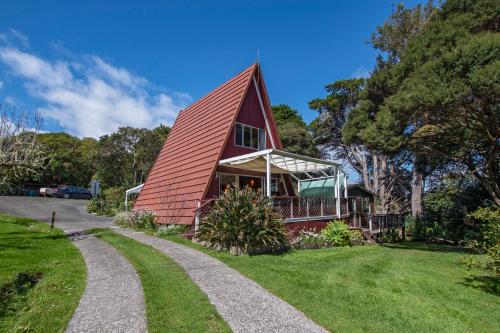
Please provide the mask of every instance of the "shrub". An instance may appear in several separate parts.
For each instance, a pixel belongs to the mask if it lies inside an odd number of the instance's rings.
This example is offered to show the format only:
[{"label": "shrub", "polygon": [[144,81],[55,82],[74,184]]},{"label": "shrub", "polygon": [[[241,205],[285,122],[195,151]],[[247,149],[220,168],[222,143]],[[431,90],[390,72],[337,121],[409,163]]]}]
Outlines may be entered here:
[{"label": "shrub", "polygon": [[301,230],[299,234],[298,241],[296,247],[303,249],[321,248],[330,246],[328,240],[325,236],[320,233],[316,233],[315,230],[307,231]]},{"label": "shrub", "polygon": [[248,253],[249,249],[268,249],[272,251],[281,250],[289,246],[288,236],[281,220],[272,205],[271,199],[263,196],[261,191],[255,191],[248,187],[241,189],[230,187],[215,201],[212,208],[202,221],[196,239],[204,243],[209,247],[224,250],[230,250],[234,248],[243,253]]},{"label": "shrub", "polygon": [[476,266],[485,270],[500,274],[500,209],[486,208],[480,208],[468,216],[481,224],[480,231],[481,229],[481,247],[487,256],[487,259],[481,263],[475,263],[469,266]]},{"label": "shrub", "polygon": [[102,208],[101,207],[101,203],[99,199],[94,197],[87,203],[87,211],[90,213],[100,213]]},{"label": "shrub", "polygon": [[394,243],[400,241],[399,232],[399,230],[397,229],[390,229],[390,230],[383,232],[380,238],[384,243]]},{"label": "shrub", "polygon": [[332,246],[346,246],[350,244],[350,239],[351,237],[348,226],[341,220],[331,221],[321,232],[321,236],[322,234]]},{"label": "shrub", "polygon": [[133,210],[130,214],[132,221],[132,226],[139,229],[146,229],[153,230],[157,228],[157,226],[155,223],[155,219],[156,215],[155,211],[148,209],[136,209],[138,210]]},{"label": "shrub", "polygon": [[362,245],[363,243],[364,237],[361,231],[356,229],[354,230],[349,230],[350,240],[350,244],[351,246],[358,245]]},{"label": "shrub", "polygon": [[120,226],[129,227],[133,226],[133,221],[132,216],[130,212],[121,212],[117,214],[116,214],[114,218],[114,222],[115,224]]},{"label": "shrub", "polygon": [[185,225],[177,224],[171,224],[169,225],[163,225],[158,228],[156,232],[156,235],[161,236],[166,236],[175,235],[183,233],[189,229],[189,226]]}]

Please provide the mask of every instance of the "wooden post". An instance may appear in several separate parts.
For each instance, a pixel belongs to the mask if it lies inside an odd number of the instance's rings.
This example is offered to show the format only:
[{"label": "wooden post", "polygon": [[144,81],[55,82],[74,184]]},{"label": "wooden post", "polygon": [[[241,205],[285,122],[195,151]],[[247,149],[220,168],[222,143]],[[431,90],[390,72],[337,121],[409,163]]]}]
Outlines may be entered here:
[{"label": "wooden post", "polygon": [[199,228],[200,220],[200,213],[201,201],[198,201],[196,210],[195,221],[195,232],[197,232]]},{"label": "wooden post", "polygon": [[293,198],[290,198],[290,217],[292,218],[294,217],[293,210],[294,209],[293,202]]},{"label": "wooden post", "polygon": [[50,228],[52,229],[54,228],[55,218],[56,212],[54,211],[53,210],[51,220],[51,224]]}]

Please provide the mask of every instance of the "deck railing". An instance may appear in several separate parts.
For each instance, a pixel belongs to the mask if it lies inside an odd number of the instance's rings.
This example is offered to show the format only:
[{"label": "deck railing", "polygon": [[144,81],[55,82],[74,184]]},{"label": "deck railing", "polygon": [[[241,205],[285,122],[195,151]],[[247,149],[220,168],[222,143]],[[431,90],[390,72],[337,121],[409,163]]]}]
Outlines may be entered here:
[{"label": "deck railing", "polygon": [[[337,209],[337,199],[333,197],[282,197],[273,197],[273,205],[279,214],[284,220],[321,218],[323,217],[334,218],[338,216]],[[342,216],[347,213],[347,200],[343,198],[340,201],[340,215]]]}]

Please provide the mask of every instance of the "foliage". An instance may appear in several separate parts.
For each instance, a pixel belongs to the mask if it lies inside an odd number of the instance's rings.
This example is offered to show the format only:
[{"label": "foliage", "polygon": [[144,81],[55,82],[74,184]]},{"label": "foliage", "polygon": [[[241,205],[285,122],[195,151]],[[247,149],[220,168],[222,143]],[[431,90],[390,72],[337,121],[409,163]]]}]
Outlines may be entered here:
[{"label": "foliage", "polygon": [[37,112],[32,118],[25,112],[19,112],[13,109],[0,105],[0,193],[10,193],[15,192],[22,184],[22,182],[28,179],[33,179],[37,180],[48,162],[49,158],[38,139],[38,134],[40,123],[40,119]]},{"label": "foliage", "polygon": [[102,211],[101,199],[100,201],[97,197],[92,197],[87,204],[87,212],[91,213],[100,214]]},{"label": "foliage", "polygon": [[474,266],[500,275],[500,211],[498,208],[494,209],[488,208],[480,208],[468,216],[481,223],[482,238],[481,242],[481,246],[487,255],[487,259],[479,263],[473,262]]},{"label": "foliage", "polygon": [[406,232],[412,236],[412,240],[419,241],[423,241],[430,240],[438,238],[443,238],[444,236],[443,226],[439,224],[435,221],[429,219],[417,218],[410,216],[408,216],[405,222],[406,228]]},{"label": "foliage", "polygon": [[94,161],[97,153],[97,141],[92,138],[79,139],[66,133],[61,132],[59,133],[43,133],[38,135],[38,139],[40,143],[51,158],[47,166],[44,170],[40,178],[40,183],[52,186],[64,184],[87,187],[96,170],[94,165]]},{"label": "foliage", "polygon": [[390,229],[390,230],[383,232],[383,233],[380,238],[384,243],[393,243],[398,242],[402,239],[399,236],[399,230],[397,229]]},{"label": "foliage", "polygon": [[464,239],[467,233],[469,242],[473,240],[471,237],[478,232],[477,227],[470,223],[466,213],[473,211],[486,204],[487,204],[489,196],[482,186],[473,177],[461,174],[449,174],[442,179],[439,185],[427,192],[424,198],[424,213],[421,224],[432,226],[435,231],[431,236],[447,239],[456,243],[460,240]]},{"label": "foliage", "polygon": [[263,248],[273,250],[281,250],[289,246],[288,236],[278,215],[273,208],[270,198],[263,196],[261,191],[255,191],[248,187],[241,189],[230,187],[214,203],[213,207],[204,218],[196,235],[196,239],[206,244],[210,247],[222,250],[228,250],[235,248],[247,253],[249,250]]},{"label": "foliage", "polygon": [[158,227],[155,223],[155,219],[156,215],[155,211],[148,209],[136,209],[131,211],[130,215],[133,222],[133,226],[140,229],[145,229],[154,230]]},{"label": "foliage", "polygon": [[301,230],[299,234],[298,241],[295,245],[295,247],[302,249],[321,248],[329,246],[329,242],[327,238],[322,234],[318,233],[314,230],[309,231]]},{"label": "foliage", "polygon": [[318,157],[319,153],[305,122],[304,121],[298,111],[285,104],[272,106],[273,111],[273,115],[281,141],[284,147],[284,150],[289,152],[312,157]]},{"label": "foliage", "polygon": [[120,128],[114,133],[102,136],[99,140],[96,162],[97,173],[98,177],[106,187],[125,187],[129,188],[137,185],[143,183],[159,153],[166,136],[169,132],[169,128],[162,125],[153,130],[125,127]]},{"label": "foliage", "polygon": [[155,222],[156,215],[155,211],[148,209],[135,209],[130,212],[126,211],[116,214],[114,219],[114,223],[120,226],[133,228],[141,230],[157,230],[157,225]]},{"label": "foliage", "polygon": [[331,221],[321,232],[321,235],[333,246],[345,246],[350,245],[351,236],[348,225],[341,220]]},{"label": "foliage", "polygon": [[181,234],[185,232],[189,229],[189,225],[175,224],[170,224],[168,225],[163,225],[159,226],[155,234],[158,236],[169,236]]},{"label": "foliage", "polygon": [[500,205],[500,173],[498,159],[500,148],[496,139],[500,136],[500,115],[498,107],[500,79],[500,39],[498,22],[500,14],[494,8],[498,8],[498,1],[492,0],[471,1],[449,0],[437,11],[424,30],[408,43],[407,47],[402,53],[398,63],[384,70],[389,78],[388,83],[393,89],[381,105],[380,109],[382,113],[392,120],[393,126],[405,140],[408,149],[419,155],[425,155],[427,159],[463,166],[482,184],[496,205]]},{"label": "foliage", "polygon": [[144,293],[145,307],[147,318],[147,332],[153,333],[174,332],[195,332],[220,333],[231,332],[230,328],[217,312],[215,308],[210,302],[208,298],[180,267],[170,258],[152,247],[140,243],[130,238],[119,235],[109,230],[97,231],[99,237],[113,246],[123,254],[134,267],[139,276]]},{"label": "foliage", "polygon": [[350,240],[350,245],[352,246],[357,245],[361,245],[365,238],[364,237],[361,231],[362,230],[355,229],[351,229],[353,230],[349,230]]},{"label": "foliage", "polygon": [[85,263],[79,251],[60,229],[51,229],[47,224],[24,218],[19,218],[0,214],[0,332],[63,332],[71,318],[85,289],[86,279],[86,268]]}]

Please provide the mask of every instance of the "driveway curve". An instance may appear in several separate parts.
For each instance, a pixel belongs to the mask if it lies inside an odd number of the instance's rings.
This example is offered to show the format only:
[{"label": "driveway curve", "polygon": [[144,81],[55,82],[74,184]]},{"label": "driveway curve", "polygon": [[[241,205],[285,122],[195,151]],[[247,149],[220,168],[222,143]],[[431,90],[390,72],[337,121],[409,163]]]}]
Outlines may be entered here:
[{"label": "driveway curve", "polygon": [[37,197],[11,196],[0,196],[0,212],[16,216],[32,218],[46,223],[50,223],[52,211],[56,211],[55,226],[63,230],[67,233],[75,232],[95,228],[106,228],[113,225],[113,219],[109,217],[97,216],[86,212],[87,200],[65,199]]},{"label": "driveway curve", "polygon": [[134,268],[118,250],[103,241],[83,232],[93,228],[105,228],[113,225],[112,218],[96,216],[86,212],[87,200],[80,200],[32,197],[0,196],[0,213],[36,219],[46,223],[50,223],[52,211],[56,212],[55,226],[65,231],[84,258],[87,268],[87,275],[86,288],[77,308],[67,328],[66,333],[87,332],[147,332],[147,324],[144,297],[141,281]]}]

